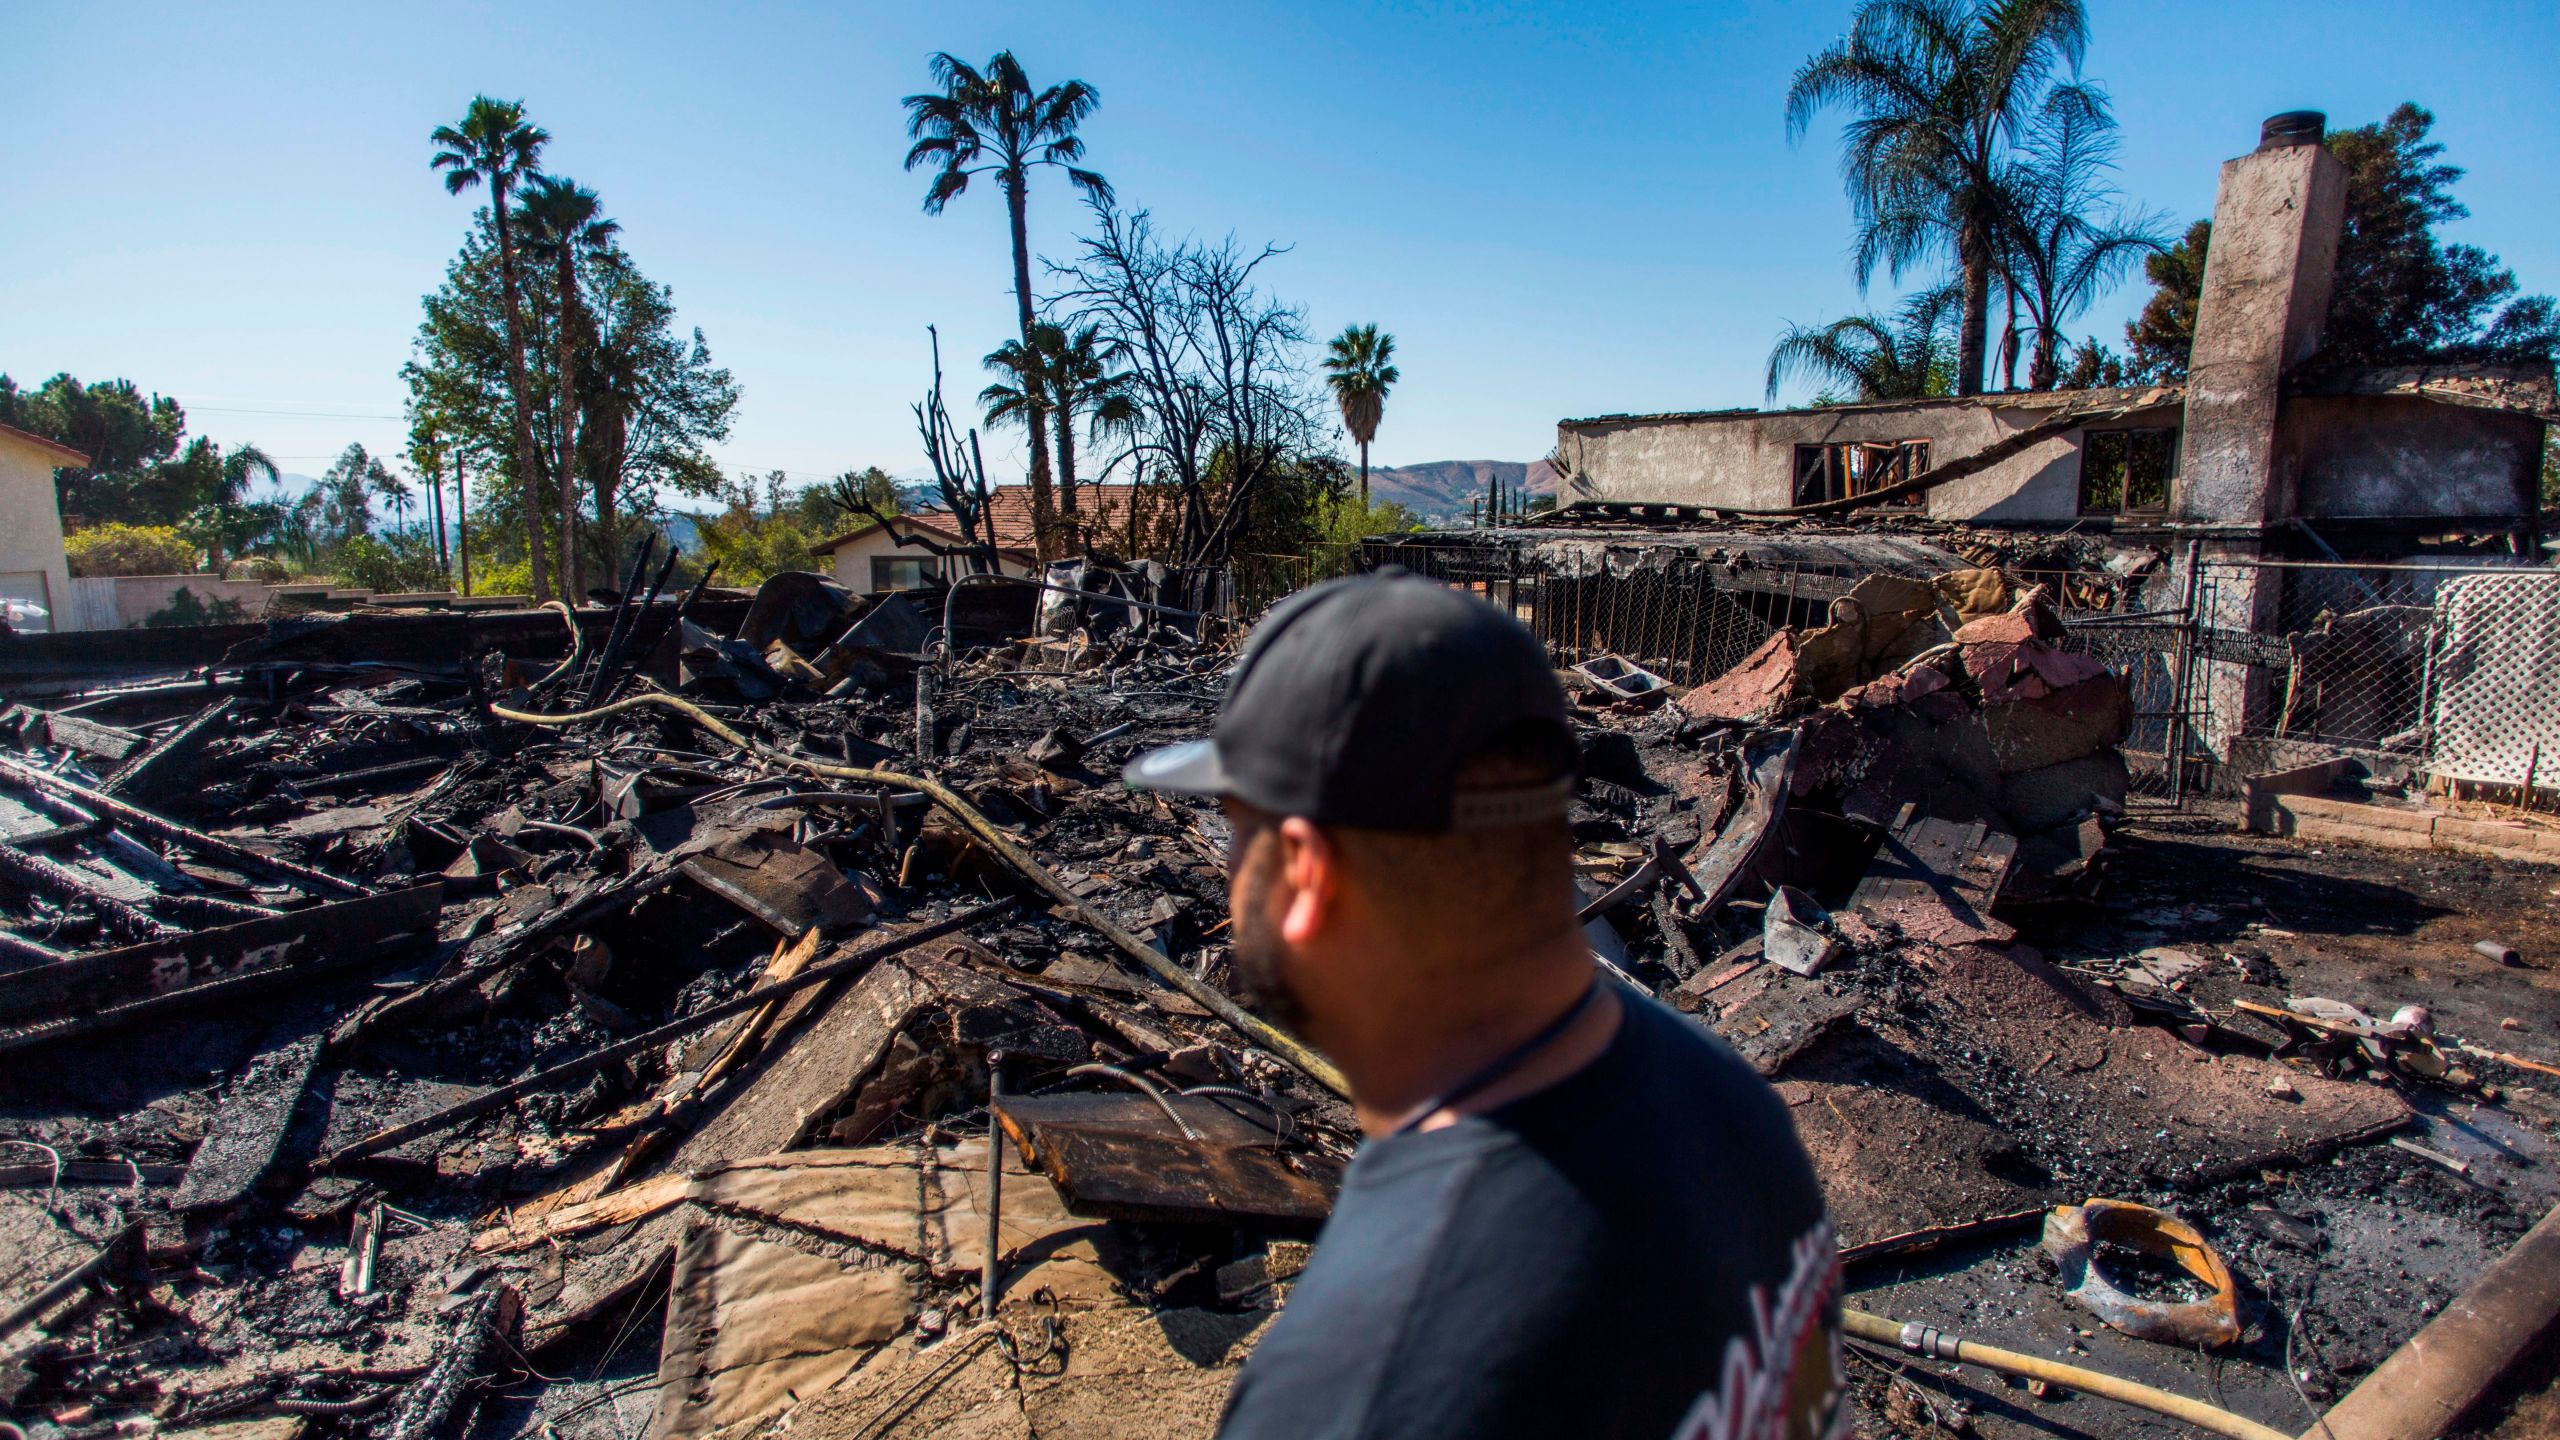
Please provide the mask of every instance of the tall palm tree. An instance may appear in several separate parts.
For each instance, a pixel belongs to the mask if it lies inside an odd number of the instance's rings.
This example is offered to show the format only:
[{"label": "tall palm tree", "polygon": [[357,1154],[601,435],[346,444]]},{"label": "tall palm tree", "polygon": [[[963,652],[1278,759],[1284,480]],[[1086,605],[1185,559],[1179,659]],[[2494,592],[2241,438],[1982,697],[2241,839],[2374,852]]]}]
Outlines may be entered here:
[{"label": "tall palm tree", "polygon": [[[1040,165],[1062,168],[1071,182],[1095,198],[1109,200],[1112,191],[1104,176],[1076,165],[1085,155],[1077,129],[1099,104],[1099,91],[1077,79],[1036,91],[1012,53],[1001,50],[980,70],[947,53],[936,53],[930,65],[937,91],[906,97],[911,145],[904,168],[938,167],[922,205],[927,214],[940,214],[949,201],[964,193],[973,175],[994,174],[1008,206],[1020,344],[1030,346],[1035,322],[1027,231],[1027,197],[1031,171]],[[1045,556],[1054,522],[1044,401],[1034,395],[1028,423],[1035,529],[1042,535]]]},{"label": "tall palm tree", "polygon": [[1816,404],[1928,398],[1948,393],[1954,347],[1946,332],[1960,305],[1960,287],[1946,284],[1909,297],[1892,318],[1858,314],[1818,326],[1788,326],[1772,349],[1767,369],[1767,399],[1774,401],[1783,382],[1793,374],[1810,374],[1823,385]]},{"label": "tall palm tree", "polygon": [[2010,154],[2052,87],[2058,68],[2076,72],[2086,49],[2087,23],[2082,0],[1860,0],[1848,36],[1810,57],[1793,77],[1785,104],[1789,139],[1800,140],[1818,112],[1837,103],[1852,112],[1844,134],[1843,172],[1860,229],[1854,263],[1862,286],[1880,263],[1898,278],[1910,264],[1933,254],[1951,254],[1961,272],[1963,307],[1957,346],[1957,392],[1977,395],[1984,388],[1990,284],[1997,266],[2004,183],[2011,178]]},{"label": "tall palm tree", "polygon": [[1075,493],[1077,475],[1074,424],[1079,413],[1086,417],[1088,437],[1096,439],[1133,428],[1138,418],[1134,374],[1113,368],[1121,356],[1116,345],[1103,339],[1098,325],[1088,324],[1070,332],[1057,326],[1050,354],[1049,390],[1058,409],[1053,418],[1056,433],[1063,517],[1071,530],[1078,525],[1078,503]]},{"label": "tall palm tree", "polygon": [[[537,265],[549,264],[556,284],[558,390],[554,407],[555,478],[558,496],[562,586],[573,602],[585,593],[580,552],[575,537],[578,498],[575,461],[579,411],[576,363],[577,345],[588,325],[578,291],[578,262],[607,252],[620,229],[617,222],[604,218],[597,193],[565,178],[542,176],[529,179],[519,206],[519,222],[524,226],[526,257]],[[613,536],[603,536],[603,553],[612,554]]]},{"label": "tall palm tree", "polygon": [[1055,433],[1060,528],[1072,543],[1082,538],[1077,485],[1075,423],[1080,414],[1088,419],[1089,434],[1097,438],[1132,425],[1137,415],[1132,375],[1112,368],[1117,353],[1092,324],[1071,332],[1051,322],[1035,323],[1029,345],[1009,340],[985,358],[987,368],[1009,378],[987,386],[980,394],[987,424],[1013,423],[1037,427],[1045,416]]},{"label": "tall palm tree", "polygon": [[1364,512],[1369,500],[1369,447],[1382,417],[1384,399],[1392,386],[1400,380],[1400,371],[1390,362],[1394,352],[1394,336],[1381,333],[1375,324],[1349,326],[1330,342],[1326,362],[1327,382],[1337,402],[1346,428],[1359,448],[1359,492]]},{"label": "tall palm tree", "polygon": [[2063,328],[2148,256],[2166,249],[2161,219],[2147,211],[2125,211],[2105,177],[2113,167],[2115,128],[2103,93],[2091,85],[2058,89],[2034,125],[2012,179],[2002,186],[2001,272],[2014,307],[2024,305],[2031,333],[2028,387],[2046,391],[2058,384]]},{"label": "tall palm tree", "polygon": [[514,412],[516,471],[524,499],[532,589],[537,602],[551,598],[543,506],[537,494],[539,470],[529,399],[525,338],[510,200],[516,185],[539,174],[539,157],[549,135],[525,120],[523,102],[500,102],[484,95],[475,97],[458,126],[439,126],[429,138],[438,147],[430,167],[443,172],[448,193],[458,194],[485,183],[491,195],[490,214],[499,249],[511,406]]},{"label": "tall palm tree", "polygon": [[439,569],[449,572],[451,567],[442,490],[445,465],[454,448],[435,415],[413,406],[407,458],[412,469],[424,475],[429,527],[436,550]]},{"label": "tall palm tree", "polygon": [[415,501],[415,490],[405,479],[377,461],[367,473],[366,482],[373,495],[382,500],[394,516],[394,530],[405,528],[406,514]]}]

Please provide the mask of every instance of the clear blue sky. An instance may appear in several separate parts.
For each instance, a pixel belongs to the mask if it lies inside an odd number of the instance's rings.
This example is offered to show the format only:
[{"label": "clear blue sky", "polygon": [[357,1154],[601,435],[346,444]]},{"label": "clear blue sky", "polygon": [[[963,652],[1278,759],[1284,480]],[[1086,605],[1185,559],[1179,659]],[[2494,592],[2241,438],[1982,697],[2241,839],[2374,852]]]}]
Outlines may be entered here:
[{"label": "clear blue sky", "polygon": [[[398,453],[401,362],[470,210],[427,170],[429,129],[457,118],[475,90],[523,100],[554,137],[548,165],[600,190],[643,269],[664,282],[744,388],[727,466],[810,478],[869,463],[909,476],[922,469],[906,408],[926,378],[925,323],[940,323],[956,387],[983,384],[974,362],[1012,328],[1001,201],[990,189],[923,216],[921,177],[904,174],[901,96],[924,87],[927,54],[1013,48],[1039,82],[1080,75],[1104,95],[1086,134],[1094,164],[1168,228],[1295,245],[1268,273],[1320,334],[1372,319],[1397,335],[1403,371],[1373,452],[1380,463],[1543,456],[1561,416],[1758,404],[1766,349],[1782,321],[1827,319],[1861,306],[1844,261],[1848,223],[1829,125],[1790,147],[1780,109],[1790,69],[1844,26],[1849,0],[1708,5],[1239,3],[983,5],[447,4],[15,6],[0,48],[0,132],[10,137],[0,249],[0,373],[123,377],[182,399],[197,433],[259,444],[309,474],[352,439]],[[2357,125],[2409,97],[2433,107],[2474,216],[2452,233],[2503,255],[2529,290],[2560,290],[2560,106],[2551,102],[2560,6],[2540,3],[2091,3],[2094,37],[2086,73],[2110,87],[2124,128],[2122,188],[2181,221],[2209,213],[2217,163],[2252,146],[2263,115],[2304,106]],[[1061,177],[1043,174],[1033,193],[1035,246],[1065,254],[1080,213]],[[2075,327],[2116,340],[2144,288],[2136,281]]]}]

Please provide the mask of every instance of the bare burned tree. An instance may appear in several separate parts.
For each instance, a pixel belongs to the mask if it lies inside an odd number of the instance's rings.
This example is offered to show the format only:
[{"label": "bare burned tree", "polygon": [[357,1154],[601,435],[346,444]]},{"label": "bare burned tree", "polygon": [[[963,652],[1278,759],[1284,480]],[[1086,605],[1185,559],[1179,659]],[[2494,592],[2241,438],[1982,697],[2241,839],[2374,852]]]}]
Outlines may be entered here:
[{"label": "bare burned tree", "polygon": [[1216,243],[1162,240],[1146,211],[1121,211],[1105,196],[1089,199],[1094,224],[1072,264],[1048,264],[1063,289],[1047,303],[1075,324],[1095,326],[1123,358],[1136,413],[1123,459],[1174,484],[1180,500],[1174,550],[1183,566],[1214,566],[1226,561],[1266,479],[1320,442],[1319,407],[1302,359],[1307,338],[1303,312],[1264,293],[1256,280],[1259,267],[1286,249],[1270,245],[1249,253],[1229,237]]},{"label": "bare burned tree", "polygon": [[988,513],[989,487],[975,428],[962,432],[953,422],[943,400],[943,374],[939,356],[938,329],[928,325],[933,359],[933,380],[925,398],[911,406],[942,503],[951,514],[966,544],[957,547],[941,544],[921,535],[903,533],[849,475],[834,480],[825,494],[835,509],[850,518],[866,519],[883,525],[895,546],[921,548],[936,555],[965,555],[976,574],[1001,573],[998,553]]}]

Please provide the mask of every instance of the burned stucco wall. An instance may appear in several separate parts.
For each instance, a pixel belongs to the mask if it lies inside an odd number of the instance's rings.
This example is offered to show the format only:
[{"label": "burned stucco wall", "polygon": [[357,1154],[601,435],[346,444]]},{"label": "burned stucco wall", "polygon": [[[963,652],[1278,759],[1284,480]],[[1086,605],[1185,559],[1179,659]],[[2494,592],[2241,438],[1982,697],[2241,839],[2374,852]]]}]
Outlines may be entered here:
[{"label": "burned stucco wall", "polygon": [[2439,403],[2419,396],[2298,396],[2285,402],[2279,428],[2280,490],[2291,490],[2289,511],[2311,519],[2511,519],[2532,515],[2545,426],[2534,416]]},{"label": "burned stucco wall", "polygon": [[[1654,416],[1617,416],[1561,422],[1557,450],[1565,469],[1563,500],[1677,504],[1736,509],[1778,509],[1792,504],[1797,446],[1928,441],[1932,466],[1971,454],[2044,421],[2064,404],[2102,402],[2106,391],[2049,393],[1768,412],[1746,411]],[[1924,512],[1934,519],[2066,523],[2078,515],[2081,436],[2075,433],[2043,441],[1977,474],[1948,483],[1927,495]],[[2174,405],[2112,422],[2111,429],[2178,424]]]}]

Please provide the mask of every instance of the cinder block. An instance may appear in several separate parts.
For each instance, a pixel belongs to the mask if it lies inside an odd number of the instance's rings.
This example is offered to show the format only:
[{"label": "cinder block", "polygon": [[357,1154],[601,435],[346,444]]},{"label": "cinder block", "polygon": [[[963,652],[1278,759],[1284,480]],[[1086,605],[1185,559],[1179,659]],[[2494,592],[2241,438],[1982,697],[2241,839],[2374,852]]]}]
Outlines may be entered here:
[{"label": "cinder block", "polygon": [[2424,851],[2433,847],[2432,837],[2427,831],[2341,823],[2313,817],[2287,817],[2290,823],[2284,832],[2298,839],[2321,843],[2349,843],[2374,847]]},{"label": "cinder block", "polygon": [[2442,815],[2437,821],[2435,835],[2438,846],[2458,852],[2540,865],[2560,865],[2560,835],[2528,824]]},{"label": "cinder block", "polygon": [[2433,811],[2377,805],[2312,796],[2279,795],[2270,798],[2278,811],[2294,817],[2359,828],[2416,833],[2422,837],[2432,830],[2439,818]]}]

